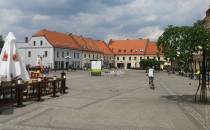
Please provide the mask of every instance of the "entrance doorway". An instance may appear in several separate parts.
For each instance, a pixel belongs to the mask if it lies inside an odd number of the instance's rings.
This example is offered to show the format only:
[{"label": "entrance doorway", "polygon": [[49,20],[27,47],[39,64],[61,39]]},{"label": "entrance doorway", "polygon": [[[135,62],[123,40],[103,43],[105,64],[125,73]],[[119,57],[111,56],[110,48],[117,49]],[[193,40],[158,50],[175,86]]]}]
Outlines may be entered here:
[{"label": "entrance doorway", "polygon": [[127,63],[127,69],[131,69],[131,63]]},{"label": "entrance doorway", "polygon": [[117,68],[124,68],[124,63],[117,63]]}]

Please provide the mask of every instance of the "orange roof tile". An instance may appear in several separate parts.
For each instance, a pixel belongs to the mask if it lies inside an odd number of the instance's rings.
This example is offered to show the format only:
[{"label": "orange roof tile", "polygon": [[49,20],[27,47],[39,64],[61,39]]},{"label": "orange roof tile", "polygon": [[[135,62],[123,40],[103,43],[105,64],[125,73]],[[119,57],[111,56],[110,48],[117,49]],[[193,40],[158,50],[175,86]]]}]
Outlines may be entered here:
[{"label": "orange roof tile", "polygon": [[87,45],[85,41],[82,37],[83,36],[79,36],[70,34],[69,36],[73,38],[71,39],[74,39],[78,45],[83,49],[81,50],[88,50]]},{"label": "orange roof tile", "polygon": [[103,54],[108,55],[113,55],[113,53],[106,43],[104,41],[98,40],[97,42],[99,49]]},{"label": "orange roof tile", "polygon": [[142,54],[142,56],[145,52],[146,46],[149,41],[148,39],[131,39],[133,40],[127,39],[129,40],[110,40],[109,45],[109,46],[114,53],[115,54],[134,54],[132,55],[138,54]]},{"label": "orange roof tile", "polygon": [[66,34],[58,32],[52,31],[46,30],[48,29],[44,29],[38,32],[34,35],[33,35],[34,37],[41,36],[45,37],[52,46],[58,48],[68,48],[77,49],[81,49],[79,45],[77,44],[75,40],[70,37]]},{"label": "orange roof tile", "polygon": [[82,49],[82,50],[92,52],[99,52],[100,54],[100,51],[97,44],[96,45],[96,40],[90,39],[92,38],[87,38],[82,36],[72,35],[70,35],[77,43]]},{"label": "orange roof tile", "polygon": [[145,55],[155,55],[159,52],[157,46],[156,42],[149,42],[147,45]]}]

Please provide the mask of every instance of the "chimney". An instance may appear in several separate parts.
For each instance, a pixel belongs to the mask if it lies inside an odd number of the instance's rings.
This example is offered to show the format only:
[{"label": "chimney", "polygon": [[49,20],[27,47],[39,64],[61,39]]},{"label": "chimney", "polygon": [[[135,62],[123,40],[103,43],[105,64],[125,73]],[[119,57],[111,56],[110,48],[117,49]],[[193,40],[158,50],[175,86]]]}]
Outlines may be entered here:
[{"label": "chimney", "polygon": [[25,43],[28,43],[28,37],[25,37]]}]

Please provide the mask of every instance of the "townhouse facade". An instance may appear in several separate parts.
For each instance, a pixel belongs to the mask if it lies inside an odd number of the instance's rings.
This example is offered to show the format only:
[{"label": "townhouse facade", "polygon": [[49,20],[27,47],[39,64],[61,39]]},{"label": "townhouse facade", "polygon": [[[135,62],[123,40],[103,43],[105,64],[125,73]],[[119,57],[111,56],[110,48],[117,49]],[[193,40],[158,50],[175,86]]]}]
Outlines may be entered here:
[{"label": "townhouse facade", "polygon": [[[114,56],[112,52],[108,47],[105,42],[98,40],[94,40],[94,39],[76,35],[70,34],[66,34],[59,32],[54,31],[50,31],[46,29],[43,29],[36,33],[29,39],[25,40],[25,42],[20,43],[16,43],[19,50],[19,52],[22,57],[24,63],[29,66],[35,66],[40,65],[37,63],[41,62],[42,66],[51,67],[49,68],[56,69],[63,69],[71,67],[75,68],[79,68],[81,69],[85,67],[90,67],[91,61],[94,60],[101,60],[103,64],[107,66],[111,63]],[[101,47],[103,48],[98,48]]]},{"label": "townhouse facade", "polygon": [[69,66],[81,68],[81,60],[82,52],[79,47],[71,37],[62,33],[57,32],[53,31],[49,31],[45,29],[42,30],[33,35],[29,41],[24,43],[17,43],[20,55],[23,56],[24,62],[25,64],[30,66],[34,66],[38,65],[38,62],[41,62],[42,65],[48,67],[58,69],[69,67]]},{"label": "townhouse facade", "polygon": [[104,55],[100,51],[96,43],[95,44],[95,40],[81,36],[70,34],[69,35],[70,37],[75,40],[78,45],[80,46],[82,53],[81,60],[81,64],[82,68],[89,68],[91,64],[91,61],[94,60],[101,60],[102,55]]},{"label": "townhouse facade", "polygon": [[164,61],[164,57],[160,52],[158,56],[158,49],[156,43],[154,42],[149,41],[149,39],[128,39],[126,40],[110,40],[109,45],[110,49],[112,50],[115,55],[115,67],[120,68],[130,69],[131,68],[140,68],[140,61],[143,59],[156,59],[160,61]]}]

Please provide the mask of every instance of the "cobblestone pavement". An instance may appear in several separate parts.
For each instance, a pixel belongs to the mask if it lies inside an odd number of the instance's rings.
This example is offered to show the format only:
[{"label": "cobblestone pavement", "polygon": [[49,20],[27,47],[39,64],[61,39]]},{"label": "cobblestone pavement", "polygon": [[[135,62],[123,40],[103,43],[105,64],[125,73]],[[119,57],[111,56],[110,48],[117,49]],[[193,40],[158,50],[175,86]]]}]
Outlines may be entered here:
[{"label": "cobblestone pavement", "polygon": [[[26,107],[18,108],[9,107],[7,108],[1,108],[2,113],[0,116],[0,129],[3,130],[206,130],[210,128],[209,122],[210,122],[210,105],[194,104],[194,94],[198,85],[196,80],[190,80],[189,78],[173,75],[168,76],[165,72],[159,72],[155,74],[155,80],[154,80],[156,89],[154,90],[149,89],[148,84],[148,80],[145,73],[142,71],[127,70],[121,75],[116,76],[110,75],[106,75],[99,77],[91,77],[88,72],[71,72],[67,73],[67,87],[69,85],[68,94],[60,96],[56,98],[45,98],[45,101],[37,103],[38,102],[27,103]],[[54,72],[50,75],[60,75],[59,72]]]}]

